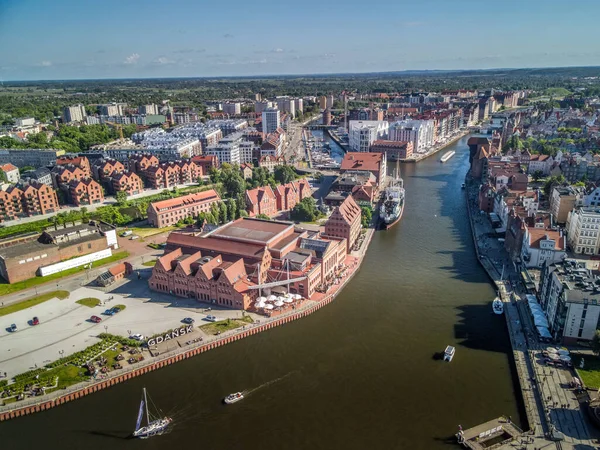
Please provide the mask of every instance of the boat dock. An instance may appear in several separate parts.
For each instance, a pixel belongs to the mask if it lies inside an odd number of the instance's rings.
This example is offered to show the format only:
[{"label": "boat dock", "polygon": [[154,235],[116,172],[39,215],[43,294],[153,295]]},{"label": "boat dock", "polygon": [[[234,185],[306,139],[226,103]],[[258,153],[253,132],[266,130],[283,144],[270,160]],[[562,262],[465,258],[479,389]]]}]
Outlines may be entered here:
[{"label": "boat dock", "polygon": [[465,447],[474,450],[478,450],[489,449],[493,447],[497,448],[504,444],[508,444],[522,438],[523,431],[507,418],[503,417],[499,417],[466,430],[459,431],[457,434],[458,441]]}]

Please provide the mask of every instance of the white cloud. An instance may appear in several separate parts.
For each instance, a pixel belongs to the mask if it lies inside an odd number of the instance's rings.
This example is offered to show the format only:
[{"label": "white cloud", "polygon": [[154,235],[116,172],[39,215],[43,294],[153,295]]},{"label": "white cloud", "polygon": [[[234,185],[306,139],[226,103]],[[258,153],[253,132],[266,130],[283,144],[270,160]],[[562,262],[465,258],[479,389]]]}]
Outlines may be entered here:
[{"label": "white cloud", "polygon": [[283,53],[284,51],[284,49],[280,48],[276,48],[271,51],[274,53]]},{"label": "white cloud", "polygon": [[44,67],[48,67],[52,66],[52,62],[50,61],[42,61],[40,64],[40,66]]},{"label": "white cloud", "polygon": [[136,53],[133,53],[124,60],[124,64],[128,64],[129,65],[133,64],[137,64],[138,61],[140,57],[140,55]]},{"label": "white cloud", "polygon": [[156,64],[162,65],[173,64],[174,62],[175,61],[171,60],[164,56],[163,56],[156,58],[153,62]]}]

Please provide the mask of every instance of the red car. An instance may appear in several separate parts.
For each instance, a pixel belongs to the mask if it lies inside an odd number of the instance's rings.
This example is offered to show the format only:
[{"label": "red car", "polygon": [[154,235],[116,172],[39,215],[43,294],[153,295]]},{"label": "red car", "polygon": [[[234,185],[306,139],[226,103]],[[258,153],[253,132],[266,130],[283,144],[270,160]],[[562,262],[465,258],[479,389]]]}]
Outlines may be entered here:
[{"label": "red car", "polygon": [[39,325],[40,321],[39,321],[38,317],[33,317],[32,321],[31,321],[33,326],[38,325]]},{"label": "red car", "polygon": [[95,316],[91,316],[90,320],[95,323],[97,323],[101,322],[102,319],[100,317],[93,315]]}]

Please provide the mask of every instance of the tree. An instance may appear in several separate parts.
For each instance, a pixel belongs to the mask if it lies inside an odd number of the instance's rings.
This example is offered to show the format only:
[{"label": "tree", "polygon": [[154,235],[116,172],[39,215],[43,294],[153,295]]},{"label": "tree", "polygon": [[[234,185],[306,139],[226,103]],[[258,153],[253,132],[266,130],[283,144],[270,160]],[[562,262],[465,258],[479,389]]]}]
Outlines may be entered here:
[{"label": "tree", "polygon": [[243,210],[243,209],[239,211],[239,216],[243,218],[248,217],[249,215],[246,210]]},{"label": "tree", "polygon": [[372,219],[372,212],[371,208],[363,206],[361,208],[361,223],[363,227],[363,228],[367,228],[371,223]]},{"label": "tree", "polygon": [[225,202],[221,202],[219,205],[219,210],[220,208],[219,215],[219,222],[222,223],[226,223],[229,221],[227,204],[226,206]]},{"label": "tree", "polygon": [[594,354],[599,355],[600,353],[600,330],[596,330],[594,335],[590,343],[590,346]]},{"label": "tree", "polygon": [[315,199],[311,197],[307,197],[294,206],[292,210],[290,215],[293,220],[304,222],[312,222],[321,217],[321,213],[318,209]]},{"label": "tree", "polygon": [[296,178],[296,173],[292,167],[287,165],[279,165],[274,168],[274,179],[278,182],[282,184],[288,183],[292,181]]},{"label": "tree", "polygon": [[549,196],[552,191],[553,187],[557,185],[561,185],[565,182],[565,178],[562,174],[558,176],[553,176],[547,179],[544,185],[544,186],[543,190],[547,198]]},{"label": "tree", "polygon": [[220,210],[219,206],[215,203],[214,202],[211,206],[210,213],[213,219],[214,220],[210,223],[217,224],[219,223]]},{"label": "tree", "polygon": [[7,177],[4,171],[2,170],[0,170],[0,182],[5,183],[9,182],[8,181]]},{"label": "tree", "polygon": [[229,199],[228,204],[227,202],[228,217],[230,221],[235,221],[238,215],[238,208],[236,199],[231,198],[233,199]]},{"label": "tree", "polygon": [[543,172],[540,170],[536,170],[532,175],[535,182],[539,181],[543,176]]},{"label": "tree", "polygon": [[271,219],[268,215],[264,214],[259,214],[255,217],[258,219],[268,220],[272,220]]},{"label": "tree", "polygon": [[83,223],[88,223],[90,218],[90,214],[87,208],[88,207],[82,207],[79,212]]},{"label": "tree", "polygon": [[127,203],[127,199],[128,197],[126,192],[124,191],[117,191],[115,197],[116,201],[119,206],[125,206]]}]

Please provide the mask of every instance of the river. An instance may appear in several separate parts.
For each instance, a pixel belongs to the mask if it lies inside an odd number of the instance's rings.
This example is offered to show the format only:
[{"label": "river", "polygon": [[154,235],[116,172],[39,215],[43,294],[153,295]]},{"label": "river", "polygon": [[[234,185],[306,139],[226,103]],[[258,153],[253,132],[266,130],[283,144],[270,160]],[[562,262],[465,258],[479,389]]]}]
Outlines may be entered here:
[{"label": "river", "polygon": [[[176,364],[46,412],[0,424],[3,447],[11,448],[160,449],[166,448],[253,449],[433,449],[447,447],[460,423],[466,428],[506,413],[518,423],[520,416],[513,380],[505,318],[493,315],[490,304],[495,294],[475,256],[461,184],[469,164],[465,137],[448,148],[458,153],[443,165],[437,155],[417,164],[402,165],[408,202],[402,221],[388,232],[377,232],[360,271],[333,304],[306,318]],[[175,419],[170,433],[144,441],[126,440],[134,427],[141,390],[145,386],[155,403]],[[240,390],[251,391],[241,403],[223,407],[221,400],[228,393]],[[456,357],[448,364],[433,358],[449,344],[457,346]]]}]

